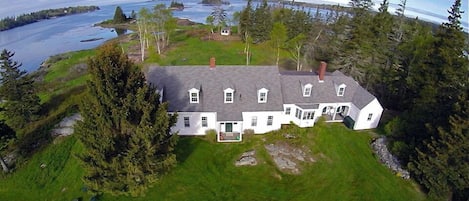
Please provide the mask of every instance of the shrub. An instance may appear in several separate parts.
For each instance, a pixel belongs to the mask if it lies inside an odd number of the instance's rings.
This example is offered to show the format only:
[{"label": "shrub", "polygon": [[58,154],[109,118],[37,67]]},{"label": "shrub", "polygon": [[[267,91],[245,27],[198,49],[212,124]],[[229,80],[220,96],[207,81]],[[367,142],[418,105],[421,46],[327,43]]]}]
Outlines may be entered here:
[{"label": "shrub", "polygon": [[205,139],[211,142],[217,142],[217,131],[214,129],[207,129],[205,132]]}]

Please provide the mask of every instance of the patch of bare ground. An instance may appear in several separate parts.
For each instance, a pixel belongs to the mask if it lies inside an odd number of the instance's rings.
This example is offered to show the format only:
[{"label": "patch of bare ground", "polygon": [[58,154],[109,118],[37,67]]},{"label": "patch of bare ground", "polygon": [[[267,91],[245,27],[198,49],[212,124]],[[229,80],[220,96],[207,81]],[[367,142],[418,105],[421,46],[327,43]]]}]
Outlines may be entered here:
[{"label": "patch of bare ground", "polygon": [[277,168],[283,172],[296,175],[301,173],[301,163],[312,163],[316,161],[311,155],[309,149],[305,146],[300,147],[296,147],[286,142],[280,142],[264,145],[265,148],[269,154],[272,158]]}]

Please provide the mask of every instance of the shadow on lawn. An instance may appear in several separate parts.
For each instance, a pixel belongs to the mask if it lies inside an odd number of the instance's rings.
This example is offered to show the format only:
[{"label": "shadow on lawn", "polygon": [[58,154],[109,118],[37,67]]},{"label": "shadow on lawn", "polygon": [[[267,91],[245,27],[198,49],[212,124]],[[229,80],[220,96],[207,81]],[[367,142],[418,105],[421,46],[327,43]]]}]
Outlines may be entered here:
[{"label": "shadow on lawn", "polygon": [[182,163],[185,162],[187,158],[191,155],[198,145],[201,143],[202,139],[196,138],[198,137],[181,136],[179,139],[177,146],[175,150],[176,156],[178,163]]}]

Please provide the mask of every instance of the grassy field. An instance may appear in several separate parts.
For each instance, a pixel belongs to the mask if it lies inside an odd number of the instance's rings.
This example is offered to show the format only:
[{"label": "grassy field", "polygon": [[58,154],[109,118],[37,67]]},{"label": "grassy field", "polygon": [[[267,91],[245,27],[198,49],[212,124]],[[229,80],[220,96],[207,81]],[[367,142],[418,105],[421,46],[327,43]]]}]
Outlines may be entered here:
[{"label": "grassy field", "polygon": [[[128,197],[114,197],[105,194],[100,200],[425,200],[424,195],[418,191],[414,183],[397,177],[389,170],[379,163],[372,153],[369,144],[371,137],[370,133],[352,131],[339,124],[327,124],[307,129],[291,128],[263,135],[247,136],[242,143],[225,144],[212,142],[204,138],[181,138],[177,148],[178,165],[173,171],[166,175],[148,191],[145,197],[134,198]],[[84,201],[90,198],[80,179],[82,171],[75,156],[83,150],[79,143],[73,136],[56,140],[53,144],[34,156],[28,163],[14,174],[0,181],[0,200],[70,200],[81,197]],[[309,148],[317,162],[302,165],[302,175],[289,175],[278,170],[263,145],[278,141],[285,141],[293,146]],[[243,152],[255,148],[259,164],[253,167],[235,167],[234,162]],[[282,133],[296,134],[299,138],[291,140],[283,139]],[[47,165],[41,169],[41,164]]]}]

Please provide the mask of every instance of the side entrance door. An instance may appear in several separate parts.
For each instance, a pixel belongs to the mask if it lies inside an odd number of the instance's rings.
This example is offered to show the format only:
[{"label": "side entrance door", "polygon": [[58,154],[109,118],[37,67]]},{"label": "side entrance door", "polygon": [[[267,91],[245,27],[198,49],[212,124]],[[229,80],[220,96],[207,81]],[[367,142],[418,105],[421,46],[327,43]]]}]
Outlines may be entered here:
[{"label": "side entrance door", "polygon": [[233,124],[231,123],[225,123],[225,132],[232,132],[233,126]]}]

